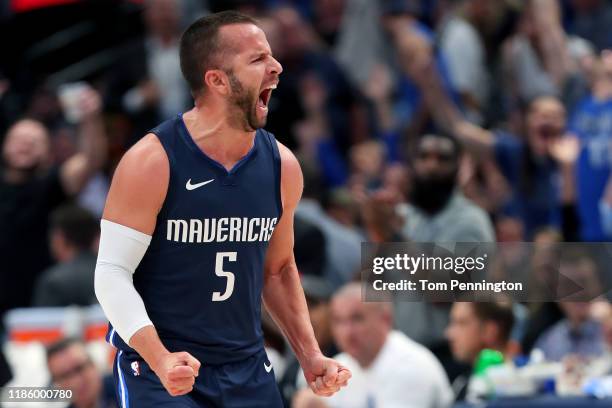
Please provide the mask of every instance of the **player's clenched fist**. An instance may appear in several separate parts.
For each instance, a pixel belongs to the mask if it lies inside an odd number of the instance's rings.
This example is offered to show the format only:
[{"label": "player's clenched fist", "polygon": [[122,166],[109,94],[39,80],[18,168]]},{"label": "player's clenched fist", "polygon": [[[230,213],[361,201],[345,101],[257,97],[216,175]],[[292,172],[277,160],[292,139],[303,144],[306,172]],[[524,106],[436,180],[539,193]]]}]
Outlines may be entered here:
[{"label": "player's clenched fist", "polygon": [[168,354],[158,360],[155,367],[151,367],[158,377],[163,385],[170,395],[174,396],[183,395],[192,391],[195,379],[198,375],[201,364],[199,361],[187,352],[177,352]]},{"label": "player's clenched fist", "polygon": [[347,384],[352,375],[350,371],[332,359],[320,355],[309,359],[309,361],[302,365],[305,377],[310,387],[315,394],[322,396],[331,396]]}]

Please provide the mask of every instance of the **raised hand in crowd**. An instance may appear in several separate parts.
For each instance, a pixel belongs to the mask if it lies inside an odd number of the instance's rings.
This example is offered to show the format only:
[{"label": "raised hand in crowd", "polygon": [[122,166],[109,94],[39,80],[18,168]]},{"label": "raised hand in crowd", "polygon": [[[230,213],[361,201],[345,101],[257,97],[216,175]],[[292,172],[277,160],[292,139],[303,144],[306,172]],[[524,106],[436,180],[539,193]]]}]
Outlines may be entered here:
[{"label": "raised hand in crowd", "polygon": [[65,191],[70,194],[76,194],[83,188],[91,176],[103,166],[106,160],[107,154],[107,140],[105,128],[102,116],[102,104],[100,94],[90,86],[82,89],[78,97],[78,104],[80,111],[78,126],[79,143],[79,148],[78,152],[67,160],[62,166],[60,174]]}]

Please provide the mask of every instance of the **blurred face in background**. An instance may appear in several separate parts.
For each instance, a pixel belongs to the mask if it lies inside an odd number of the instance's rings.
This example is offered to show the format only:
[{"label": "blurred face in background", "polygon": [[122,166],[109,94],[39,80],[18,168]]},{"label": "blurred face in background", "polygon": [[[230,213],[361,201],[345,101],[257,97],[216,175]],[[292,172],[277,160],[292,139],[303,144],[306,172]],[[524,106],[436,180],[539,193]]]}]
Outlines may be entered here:
[{"label": "blurred face in background", "polygon": [[146,0],[145,2],[144,19],[148,30],[151,35],[163,38],[167,40],[176,37],[180,30],[180,26],[181,12],[179,0]]},{"label": "blurred face in background", "polygon": [[537,156],[548,156],[551,145],[561,138],[565,131],[566,121],[566,114],[565,109],[559,100],[554,97],[539,97],[530,104],[526,119],[527,141],[532,152]]},{"label": "blurred face in background", "polygon": [[411,197],[412,204],[431,214],[442,210],[450,198],[455,188],[458,168],[458,156],[457,147],[450,139],[434,135],[425,135],[418,143],[416,154],[413,159],[413,175]]},{"label": "blurred face in background", "polygon": [[607,100],[612,98],[612,50],[605,50],[601,53],[601,57],[593,64],[593,92],[596,98],[603,100]]},{"label": "blurred face in background", "polygon": [[49,136],[45,127],[39,122],[27,119],[18,122],[11,127],[7,133],[3,148],[3,158],[6,165],[9,169],[24,171],[34,171],[49,160],[50,151]]},{"label": "blurred face in background", "polygon": [[504,6],[503,2],[492,0],[470,0],[465,3],[466,13],[470,20],[475,26],[484,31],[487,31],[499,25],[499,18],[503,11]]},{"label": "blurred face in background", "polygon": [[97,370],[82,344],[78,343],[69,346],[63,350],[57,352],[50,357],[48,361],[48,368],[52,379],[57,386],[63,389],[72,391],[72,402],[78,407],[82,407],[95,406],[96,402],[100,395],[102,387],[102,380]]},{"label": "blurred face in background", "polygon": [[272,13],[278,24],[279,32],[282,39],[284,53],[279,56],[284,61],[294,59],[298,59],[311,44],[311,34],[308,28],[299,15],[296,10],[290,7],[280,7]]},{"label": "blurred face in background", "polygon": [[329,41],[332,40],[335,34],[339,30],[344,13],[346,0],[314,0],[314,11],[316,15],[315,21],[319,32],[323,37]]},{"label": "blurred face in background", "polygon": [[516,218],[508,217],[501,217],[496,221],[495,225],[497,241],[500,242],[522,242],[524,239],[524,227],[523,223],[520,219]]},{"label": "blurred face in background", "polygon": [[560,302],[559,305],[567,319],[569,320],[572,326],[577,326],[585,322],[589,319],[590,315],[590,302]]},{"label": "blurred face in background", "polygon": [[523,1],[524,6],[519,26],[520,32],[528,38],[531,42],[533,47],[539,50],[540,44],[538,40],[542,32],[541,28],[538,25],[536,13],[538,6],[541,10],[545,7],[547,14],[546,19],[553,19],[560,23],[561,15],[561,10],[559,6],[559,2],[555,1],[543,2],[539,5],[534,4],[540,0],[529,0],[524,2]]},{"label": "blurred face in background", "polygon": [[264,32],[273,53],[277,59],[282,60],[286,52],[285,49],[285,41],[282,35],[281,27],[279,23],[275,18],[271,17],[263,17],[258,20],[260,27]]},{"label": "blurred face in background", "polygon": [[446,335],[454,358],[458,361],[470,364],[474,362],[477,357],[479,352],[486,346],[482,339],[483,335],[483,325],[476,315],[470,302],[455,302],[452,307],[449,325],[446,331]]},{"label": "blurred face in background", "polygon": [[337,345],[341,351],[345,352],[357,360],[362,367],[368,367],[374,360],[385,343],[388,334],[392,326],[391,312],[387,303],[362,303],[360,285],[352,286],[349,293],[345,292],[333,298],[331,305],[332,332]]},{"label": "blurred face in background", "polygon": [[383,182],[383,188],[391,192],[401,198],[402,202],[406,200],[409,192],[408,190],[411,183],[411,175],[405,165],[398,163],[393,163],[388,165],[387,165],[384,171]]},{"label": "blurred face in background", "polygon": [[551,282],[556,282],[558,275],[558,260],[561,258],[559,252],[563,249],[558,244],[563,240],[562,236],[558,231],[552,230],[543,230],[536,233],[533,239],[535,245],[533,251],[531,259],[532,279],[540,285],[546,288],[550,287]]},{"label": "blurred face in background", "polygon": [[372,180],[377,180],[381,177],[385,158],[385,153],[384,148],[381,143],[374,141],[368,141],[357,144],[350,149],[350,159],[353,172],[365,178],[366,182]]}]

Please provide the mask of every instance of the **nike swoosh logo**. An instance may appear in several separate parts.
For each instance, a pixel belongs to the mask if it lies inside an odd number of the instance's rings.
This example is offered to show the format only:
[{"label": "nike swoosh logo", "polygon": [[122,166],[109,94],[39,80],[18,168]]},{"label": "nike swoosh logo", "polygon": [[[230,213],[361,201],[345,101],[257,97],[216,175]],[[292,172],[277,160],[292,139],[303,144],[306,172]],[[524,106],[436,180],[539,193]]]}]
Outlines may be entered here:
[{"label": "nike swoosh logo", "polygon": [[196,189],[210,183],[214,181],[214,179],[195,184],[191,184],[191,179],[189,179],[186,184],[186,189],[189,191]]},{"label": "nike swoosh logo", "polygon": [[272,369],[272,365],[271,362],[268,366],[266,363],[264,363],[264,367],[267,373],[270,373]]}]

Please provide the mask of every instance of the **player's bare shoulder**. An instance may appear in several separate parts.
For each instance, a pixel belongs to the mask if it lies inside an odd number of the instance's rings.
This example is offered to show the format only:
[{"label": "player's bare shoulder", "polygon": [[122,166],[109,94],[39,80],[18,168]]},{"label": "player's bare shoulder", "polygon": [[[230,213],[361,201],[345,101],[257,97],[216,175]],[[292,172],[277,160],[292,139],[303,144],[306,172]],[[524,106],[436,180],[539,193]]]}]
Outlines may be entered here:
[{"label": "player's bare shoulder", "polygon": [[281,143],[277,141],[281,160],[281,178],[282,198],[284,207],[288,204],[295,207],[301,196],[303,188],[303,177],[301,168],[299,162],[291,150]]},{"label": "player's bare shoulder", "polygon": [[159,139],[156,135],[149,133],[132,146],[125,154],[121,160],[121,164],[129,171],[139,169],[141,173],[144,170],[154,172],[155,176],[169,176],[169,161],[166,153]]},{"label": "player's bare shoulder", "polygon": [[104,212],[103,218],[126,225],[136,222],[136,225],[128,225],[143,232],[153,226],[148,221],[144,223],[138,222],[139,219],[148,220],[154,220],[165,199],[169,183],[170,167],[167,155],[159,139],[153,134],[147,134],[126,152],[120,161],[114,173]]}]

